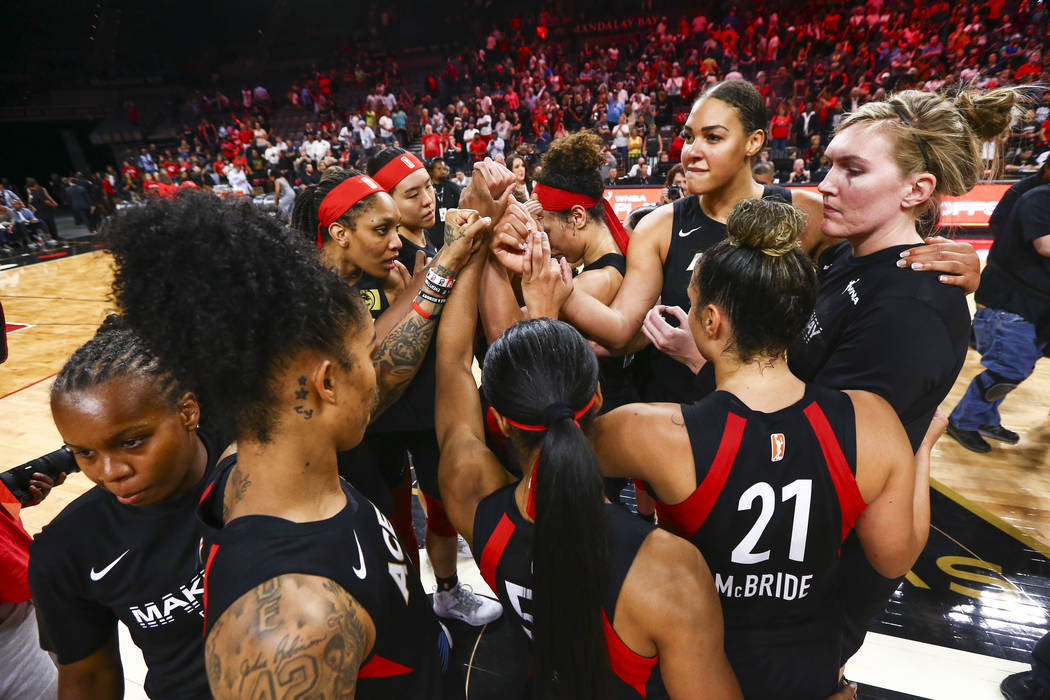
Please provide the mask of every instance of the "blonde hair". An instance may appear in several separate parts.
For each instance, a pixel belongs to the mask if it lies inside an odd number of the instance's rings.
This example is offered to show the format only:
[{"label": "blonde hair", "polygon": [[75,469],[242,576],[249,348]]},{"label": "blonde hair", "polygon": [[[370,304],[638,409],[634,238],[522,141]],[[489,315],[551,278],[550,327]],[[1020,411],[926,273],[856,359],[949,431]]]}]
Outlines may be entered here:
[{"label": "blonde hair", "polygon": [[924,238],[931,233],[939,218],[941,196],[960,196],[971,190],[984,173],[984,166],[981,156],[981,141],[995,139],[1008,129],[1019,113],[1023,98],[1017,88],[1004,88],[983,92],[971,88],[963,90],[952,96],[914,90],[898,92],[881,101],[869,102],[846,116],[835,130],[837,134],[852,126],[877,124],[893,142],[893,157],[904,176],[926,171],[935,176],[936,186],[933,194],[919,209],[916,223],[918,231]]},{"label": "blonde hair", "polygon": [[806,222],[805,216],[800,210],[789,204],[772,200],[757,200],[745,199],[735,205],[726,223],[728,241],[733,246],[752,249],[771,257],[780,257],[799,247],[799,239]]}]

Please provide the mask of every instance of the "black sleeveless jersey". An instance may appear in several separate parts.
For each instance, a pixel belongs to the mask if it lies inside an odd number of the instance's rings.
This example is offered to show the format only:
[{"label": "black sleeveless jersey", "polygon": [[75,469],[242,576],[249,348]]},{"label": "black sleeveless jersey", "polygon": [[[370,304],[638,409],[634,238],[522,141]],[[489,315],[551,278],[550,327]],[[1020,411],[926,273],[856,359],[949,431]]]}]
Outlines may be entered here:
[{"label": "black sleeveless jersey", "polygon": [[374,646],[359,668],[356,698],[445,698],[450,646],[447,631],[438,623],[418,576],[385,515],[347,483],[341,481],[347,504],[337,515],[321,521],[298,523],[270,516],[248,515],[223,524],[221,514],[224,488],[235,460],[229,460],[228,467],[204,494],[197,512],[202,528],[201,556],[204,562],[205,637],[226,609],[261,583],[285,574],[317,575],[339,584],[364,608],[374,621],[376,636]]},{"label": "black sleeveless jersey", "polygon": [[[865,506],[855,480],[856,444],[854,411],[848,395],[817,385],[807,385],[802,400],[772,414],[752,411],[731,393],[717,391],[698,403],[681,406],[689,435],[699,487],[684,501],[672,506],[657,502],[661,523],[688,539],[706,556],[724,609],[726,652],[747,697],[823,698],[832,693],[838,670],[838,554],[842,541]],[[823,651],[823,665],[813,661],[819,654],[812,650],[806,674],[791,669],[799,662],[781,650],[806,644]]]},{"label": "black sleeveless jersey", "polygon": [[[618,407],[637,400],[633,378],[633,354],[599,359],[600,379],[604,399],[601,412],[605,413]],[[610,267],[618,271],[623,276],[626,271],[626,257],[620,253],[609,253],[583,267],[582,272]]]},{"label": "black sleeveless jersey", "polygon": [[[483,499],[477,506],[474,522],[474,555],[483,577],[497,595],[506,612],[512,612],[513,620],[530,640],[532,635],[532,557],[534,525],[521,515],[514,498],[516,482],[498,490]],[[642,697],[656,700],[669,697],[660,676],[659,657],[642,657],[625,645],[613,629],[615,609],[621,587],[640,546],[654,528],[619,506],[605,504],[606,524],[610,546],[610,567],[607,592],[602,602],[603,628],[613,674],[611,684],[615,693],[612,697],[625,699]]]},{"label": "black sleeveless jersey", "polygon": [[801,337],[788,350],[790,370],[805,382],[815,382],[831,388],[867,390],[880,395],[890,403],[907,431],[913,451],[918,448],[941,401],[947,396],[965,360],[970,332],[970,317],[963,289],[940,283],[936,272],[906,270],[895,266],[901,252],[912,246],[896,246],[855,258],[847,241],[826,250],[817,263],[820,286],[815,309]]},{"label": "black sleeveless jersey", "polygon": [[[673,201],[673,220],[670,242],[663,268],[663,283],[660,303],[667,306],[678,306],[688,313],[691,307],[687,290],[694,269],[705,251],[726,237],[726,225],[712,219],[703,211],[696,194]],[[688,368],[652,347],[646,349],[639,381],[639,390],[642,400],[648,402],[692,402],[714,391],[714,377],[712,369],[708,367],[695,376]],[[765,184],[762,197],[791,203],[791,193],[786,187]]]}]

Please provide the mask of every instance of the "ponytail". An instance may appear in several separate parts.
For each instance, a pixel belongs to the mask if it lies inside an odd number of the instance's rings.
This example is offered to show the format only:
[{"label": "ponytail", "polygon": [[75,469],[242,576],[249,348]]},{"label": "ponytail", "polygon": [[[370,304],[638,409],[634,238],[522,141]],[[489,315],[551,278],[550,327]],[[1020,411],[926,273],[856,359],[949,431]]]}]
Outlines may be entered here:
[{"label": "ponytail", "polygon": [[597,411],[594,406],[598,380],[597,360],[579,332],[566,323],[546,318],[516,323],[495,341],[485,358],[482,380],[493,407],[515,427],[510,440],[518,451],[540,450],[530,486],[530,501],[535,503],[533,614],[534,691],[537,697],[605,699],[609,665],[602,620],[602,606],[607,592],[608,548],[604,509],[604,489],[597,458],[584,431]]},{"label": "ponytail", "polygon": [[534,587],[533,594],[534,633],[533,640],[536,697],[595,699],[607,697],[606,687],[609,665],[602,624],[602,605],[606,595],[608,568],[608,547],[604,508],[604,490],[597,458],[583,430],[570,418],[563,418],[548,427],[541,444],[539,458],[533,472],[536,505],[533,556]]}]

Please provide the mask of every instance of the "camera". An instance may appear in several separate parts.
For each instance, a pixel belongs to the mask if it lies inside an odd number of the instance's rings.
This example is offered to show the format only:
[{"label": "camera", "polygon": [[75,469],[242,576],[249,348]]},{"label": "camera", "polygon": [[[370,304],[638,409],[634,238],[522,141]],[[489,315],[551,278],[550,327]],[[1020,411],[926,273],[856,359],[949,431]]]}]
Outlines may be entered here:
[{"label": "camera", "polygon": [[667,187],[667,197],[668,201],[674,201],[680,199],[683,195],[683,191],[681,187],[677,185],[671,185]]},{"label": "camera", "polygon": [[63,447],[0,474],[0,480],[11,492],[18,501],[23,504],[33,499],[33,495],[28,489],[33,473],[41,473],[46,475],[56,481],[62,473],[70,474],[79,471],[74,455],[68,448]]}]

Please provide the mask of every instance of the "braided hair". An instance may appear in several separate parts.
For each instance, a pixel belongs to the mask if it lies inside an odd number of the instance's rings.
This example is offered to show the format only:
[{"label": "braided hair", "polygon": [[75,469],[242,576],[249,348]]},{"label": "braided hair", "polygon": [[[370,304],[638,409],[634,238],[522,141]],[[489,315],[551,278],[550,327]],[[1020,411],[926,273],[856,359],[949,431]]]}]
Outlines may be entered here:
[{"label": "braided hair", "polygon": [[72,354],[56,377],[50,392],[52,398],[85,391],[116,379],[128,377],[140,377],[148,380],[158,390],[158,394],[173,406],[185,392],[172,374],[159,363],[157,359],[147,348],[143,340],[130,329],[121,316],[112,313],[104,321],[93,338],[81,346]]}]

